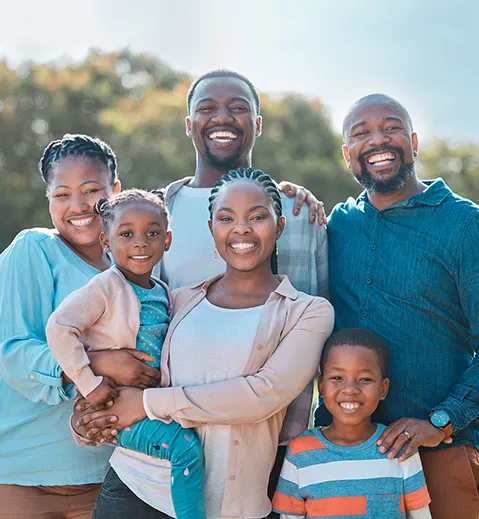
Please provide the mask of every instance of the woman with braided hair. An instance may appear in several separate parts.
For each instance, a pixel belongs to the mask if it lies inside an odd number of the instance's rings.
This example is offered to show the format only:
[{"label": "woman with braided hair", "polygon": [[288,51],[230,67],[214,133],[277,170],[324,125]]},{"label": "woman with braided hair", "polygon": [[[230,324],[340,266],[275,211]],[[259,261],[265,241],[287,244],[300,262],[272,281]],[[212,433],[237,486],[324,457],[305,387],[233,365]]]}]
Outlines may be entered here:
[{"label": "woman with braided hair", "polygon": [[[109,447],[77,449],[68,426],[76,389],[55,359],[46,342],[45,328],[50,315],[71,292],[87,284],[96,274],[109,268],[111,261],[98,240],[102,227],[101,218],[92,211],[98,198],[120,192],[115,155],[109,146],[100,140],[84,135],[65,135],[62,139],[49,143],[40,162],[40,171],[47,188],[47,198],[54,229],[30,229],[21,231],[0,257],[0,398],[2,413],[0,424],[0,517],[20,519],[90,519],[111,451]],[[124,351],[89,352],[88,359],[94,374],[111,378],[117,383],[143,388],[155,385],[160,372],[142,361],[155,360],[142,351]]]},{"label": "woman with braided hair", "polygon": [[[173,315],[163,347],[161,361],[161,387],[142,390],[124,387],[109,409],[92,412],[83,410],[83,402],[78,403],[73,423],[78,433],[97,441],[114,439],[118,432],[145,418],[167,422],[174,420],[184,427],[194,428],[202,442],[206,461],[206,502],[208,519],[231,519],[264,518],[271,512],[271,505],[267,495],[268,480],[277,450],[279,434],[288,404],[302,391],[315,375],[323,345],[333,328],[333,309],[326,300],[297,291],[285,276],[274,275],[271,258],[285,224],[279,192],[271,178],[260,170],[240,168],[223,175],[211,192],[209,225],[218,253],[226,263],[226,272],[195,286],[179,288],[172,293]],[[124,519],[136,516],[148,519],[171,517],[175,514],[171,502],[169,463],[130,451],[129,458],[115,459],[120,448],[112,456],[113,470],[109,472],[101,490],[94,516],[98,519]]]}]

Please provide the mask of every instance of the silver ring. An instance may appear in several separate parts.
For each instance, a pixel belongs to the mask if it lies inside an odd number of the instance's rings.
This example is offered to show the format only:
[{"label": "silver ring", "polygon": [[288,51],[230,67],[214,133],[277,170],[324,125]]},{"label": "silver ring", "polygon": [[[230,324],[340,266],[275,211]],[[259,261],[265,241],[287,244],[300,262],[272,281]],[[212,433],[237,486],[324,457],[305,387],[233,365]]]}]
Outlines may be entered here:
[{"label": "silver ring", "polygon": [[406,430],[404,431],[403,432],[403,433],[407,438],[408,443],[410,441],[411,441],[412,438],[410,433]]}]

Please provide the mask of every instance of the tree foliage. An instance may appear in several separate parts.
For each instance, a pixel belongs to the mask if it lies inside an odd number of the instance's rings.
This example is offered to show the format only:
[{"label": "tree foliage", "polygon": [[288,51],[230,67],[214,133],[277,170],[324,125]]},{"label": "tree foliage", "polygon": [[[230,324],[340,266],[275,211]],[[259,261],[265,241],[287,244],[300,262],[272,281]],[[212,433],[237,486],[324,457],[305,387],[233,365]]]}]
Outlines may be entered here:
[{"label": "tree foliage", "polygon": [[[195,162],[193,145],[185,135],[186,95],[191,79],[188,75],[173,70],[154,57],[135,55],[126,50],[118,53],[105,54],[92,50],[86,60],[78,64],[51,63],[45,64],[26,63],[17,69],[9,68],[6,61],[0,61],[0,176],[3,192],[0,214],[3,224],[0,230],[0,251],[5,247],[19,230],[30,227],[51,225],[45,198],[45,188],[36,167],[44,148],[50,140],[62,137],[66,133],[85,133],[99,137],[111,144],[119,159],[119,173],[124,187],[152,188],[165,185],[173,180],[193,174]],[[333,131],[329,119],[320,102],[297,95],[285,95],[278,99],[262,95],[263,135],[258,139],[254,152],[254,164],[278,180],[286,179],[307,186],[323,200],[329,209],[335,203],[359,192],[359,188],[344,168],[340,150],[341,140]],[[456,191],[475,200],[479,200],[479,149],[469,146],[452,148],[443,142],[437,142],[423,154],[422,170],[426,177],[443,176]]]}]

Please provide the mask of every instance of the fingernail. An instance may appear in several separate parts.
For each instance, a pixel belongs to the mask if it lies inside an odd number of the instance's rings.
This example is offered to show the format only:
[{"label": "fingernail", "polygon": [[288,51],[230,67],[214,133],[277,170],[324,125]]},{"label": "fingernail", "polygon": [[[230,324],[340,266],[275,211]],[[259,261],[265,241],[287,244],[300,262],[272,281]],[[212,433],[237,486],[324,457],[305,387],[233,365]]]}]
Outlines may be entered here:
[{"label": "fingernail", "polygon": [[299,211],[295,210],[294,213],[294,214],[296,217],[299,213]]},{"label": "fingernail", "polygon": [[390,452],[387,456],[388,459],[390,460],[394,458],[394,455],[391,453]]},{"label": "fingernail", "polygon": [[379,452],[381,453],[383,453],[387,450],[383,447],[379,447]]},{"label": "fingernail", "polygon": [[112,416],[110,419],[110,422],[115,422],[117,421],[117,417],[116,416]]},{"label": "fingernail", "polygon": [[383,443],[382,442],[381,440],[377,440],[376,444],[379,446]]}]

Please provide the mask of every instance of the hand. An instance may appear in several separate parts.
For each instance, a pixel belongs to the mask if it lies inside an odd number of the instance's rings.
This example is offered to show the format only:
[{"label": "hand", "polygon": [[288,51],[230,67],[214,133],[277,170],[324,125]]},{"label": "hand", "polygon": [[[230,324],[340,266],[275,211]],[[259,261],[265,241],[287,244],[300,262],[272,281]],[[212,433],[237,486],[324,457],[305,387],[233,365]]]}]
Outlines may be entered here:
[{"label": "hand", "polygon": [[96,408],[102,405],[108,405],[110,402],[113,403],[113,400],[118,397],[119,393],[114,387],[113,382],[104,376],[102,382],[93,390],[86,396],[87,400]]},{"label": "hand", "polygon": [[314,223],[317,217],[318,224],[323,225],[327,225],[327,218],[324,209],[324,204],[322,201],[318,201],[314,195],[310,191],[303,187],[283,180],[279,185],[280,190],[285,193],[285,195],[291,198],[295,197],[295,202],[293,210],[293,214],[297,217],[303,204],[306,203],[309,207],[309,219],[310,223]]},{"label": "hand", "polygon": [[117,386],[126,386],[144,389],[157,386],[160,378],[160,372],[156,369],[144,363],[156,360],[146,353],[138,350],[128,349],[122,350],[94,351],[88,353],[91,368],[96,375],[108,377],[114,381]]},{"label": "hand", "polygon": [[[116,443],[115,437],[119,431],[136,423],[147,417],[146,413],[143,406],[143,391],[135,388],[127,387],[119,388],[119,395],[108,409],[100,410],[95,410],[90,407],[80,413],[80,416],[75,423],[75,430],[78,428],[85,431],[83,435],[88,439],[96,441],[100,438],[104,441],[112,441]],[[111,427],[113,423],[115,428]]]},{"label": "hand", "polygon": [[[381,453],[389,452],[387,457],[391,459],[395,458],[408,441],[410,443],[398,459],[401,462],[405,460],[418,449],[419,446],[431,447],[435,447],[442,442],[447,443],[452,443],[452,426],[448,428],[447,432],[435,427],[427,420],[411,418],[402,418],[392,423],[383,432],[376,443],[379,447]],[[410,440],[404,432],[405,430],[410,434]]]},{"label": "hand", "polygon": [[[75,402],[73,413],[71,420],[71,425],[73,430],[79,435],[85,439],[88,431],[85,427],[80,425],[78,421],[82,416],[88,412],[93,412],[98,409],[95,409],[85,398],[81,397]],[[100,445],[106,441],[101,434],[91,438],[91,443],[88,445],[96,446]],[[100,406],[106,409],[108,405]],[[109,404],[111,407],[112,402]]]}]

